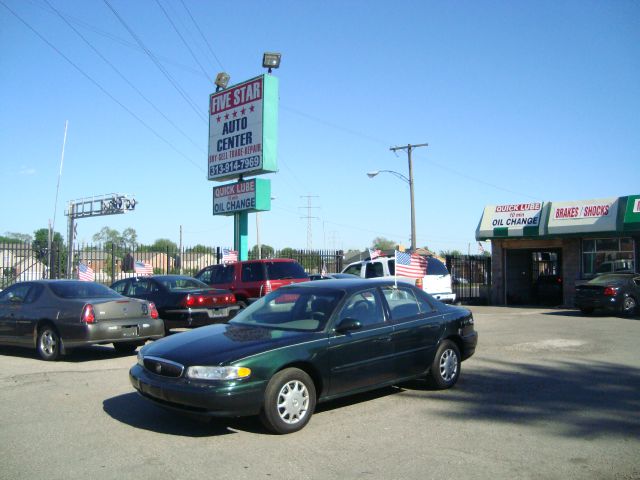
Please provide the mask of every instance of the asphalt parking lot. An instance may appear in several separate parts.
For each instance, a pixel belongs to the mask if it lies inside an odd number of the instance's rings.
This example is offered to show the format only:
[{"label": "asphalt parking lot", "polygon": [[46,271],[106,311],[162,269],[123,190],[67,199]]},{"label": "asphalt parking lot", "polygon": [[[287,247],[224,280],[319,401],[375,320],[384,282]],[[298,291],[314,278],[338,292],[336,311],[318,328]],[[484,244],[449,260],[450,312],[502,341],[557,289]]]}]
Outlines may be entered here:
[{"label": "asphalt parking lot", "polygon": [[456,387],[447,391],[431,391],[421,381],[320,405],[308,426],[294,435],[272,436],[253,418],[204,422],[167,412],[136,396],[128,380],[128,369],[135,361],[135,356],[121,356],[108,346],[80,349],[60,362],[42,362],[30,351],[0,346],[0,479],[136,478],[311,479],[407,479],[422,478],[445,479],[640,479],[640,317],[581,316],[577,311],[527,308],[472,307],[480,336],[477,354],[463,364],[462,375]]}]

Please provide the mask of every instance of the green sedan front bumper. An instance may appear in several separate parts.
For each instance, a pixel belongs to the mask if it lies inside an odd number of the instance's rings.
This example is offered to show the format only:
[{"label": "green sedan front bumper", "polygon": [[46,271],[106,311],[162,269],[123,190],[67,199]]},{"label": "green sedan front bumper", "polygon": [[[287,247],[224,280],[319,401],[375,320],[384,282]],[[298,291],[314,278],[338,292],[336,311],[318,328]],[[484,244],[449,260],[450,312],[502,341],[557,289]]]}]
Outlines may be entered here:
[{"label": "green sedan front bumper", "polygon": [[209,416],[232,417],[255,415],[261,411],[267,381],[237,382],[217,382],[193,381],[182,376],[174,378],[154,374],[137,363],[130,369],[129,376],[132,385],[142,396],[163,407],[184,412]]}]

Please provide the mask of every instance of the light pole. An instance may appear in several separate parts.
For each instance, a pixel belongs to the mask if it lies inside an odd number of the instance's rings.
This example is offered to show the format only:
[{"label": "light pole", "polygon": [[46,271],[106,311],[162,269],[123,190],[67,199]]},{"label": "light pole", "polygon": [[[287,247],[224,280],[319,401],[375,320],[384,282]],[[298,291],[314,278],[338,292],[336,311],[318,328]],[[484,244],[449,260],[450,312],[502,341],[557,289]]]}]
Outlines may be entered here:
[{"label": "light pole", "polygon": [[428,146],[426,142],[425,144],[411,145],[411,144],[401,147],[391,147],[390,150],[394,151],[406,149],[408,154],[408,164],[409,178],[397,172],[390,170],[383,170],[366,173],[371,178],[375,177],[378,173],[384,172],[391,173],[409,184],[410,194],[411,220],[411,250],[416,251],[416,238],[415,215],[414,190],[414,185],[412,167],[412,149],[417,147]]},{"label": "light pole", "polygon": [[[368,172],[367,175],[371,178],[375,177],[380,173],[389,173],[395,176],[409,185],[410,191],[411,222],[411,247],[412,251],[416,249],[415,242],[415,211],[413,189],[413,182],[412,177],[408,178],[404,175],[398,172],[391,170],[378,170],[376,171]],[[411,174],[411,168],[410,171]]]}]

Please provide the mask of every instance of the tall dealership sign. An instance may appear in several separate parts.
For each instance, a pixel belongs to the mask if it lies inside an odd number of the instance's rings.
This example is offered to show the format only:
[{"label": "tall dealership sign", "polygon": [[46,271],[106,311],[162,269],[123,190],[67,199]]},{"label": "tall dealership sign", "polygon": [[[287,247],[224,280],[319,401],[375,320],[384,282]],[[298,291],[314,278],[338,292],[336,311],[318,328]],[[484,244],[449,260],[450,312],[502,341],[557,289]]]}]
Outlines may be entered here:
[{"label": "tall dealership sign", "polygon": [[209,104],[209,132],[208,179],[221,181],[236,178],[241,175],[256,175],[275,172],[277,168],[277,158],[278,84],[277,78],[270,75],[263,75],[224,90],[211,94]]},{"label": "tall dealership sign", "polygon": [[219,181],[235,180],[237,182],[213,188],[213,215],[234,215],[234,249],[238,251],[240,260],[246,260],[248,256],[248,213],[270,210],[271,188],[269,179],[255,179],[247,180],[246,177],[277,172],[278,78],[266,74],[211,94],[209,100],[209,123],[208,180]]}]

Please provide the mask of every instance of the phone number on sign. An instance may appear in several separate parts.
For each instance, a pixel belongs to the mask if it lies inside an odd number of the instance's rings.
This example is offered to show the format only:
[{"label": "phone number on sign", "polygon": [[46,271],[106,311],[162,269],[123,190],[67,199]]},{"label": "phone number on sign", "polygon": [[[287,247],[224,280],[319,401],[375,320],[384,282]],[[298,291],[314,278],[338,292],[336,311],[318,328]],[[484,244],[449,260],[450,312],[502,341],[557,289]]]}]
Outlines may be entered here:
[{"label": "phone number on sign", "polygon": [[213,176],[230,174],[260,167],[261,161],[261,156],[253,156],[209,166],[209,177]]}]

